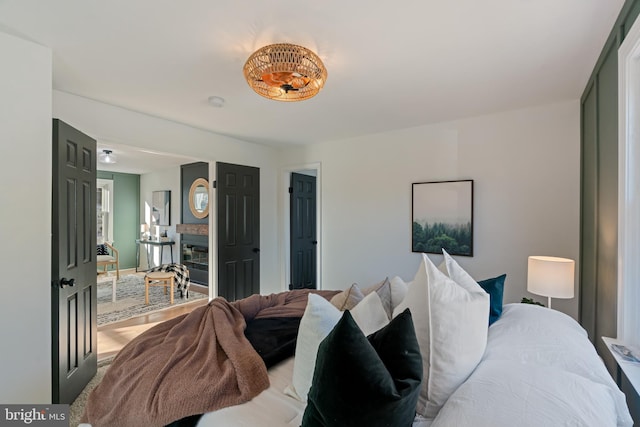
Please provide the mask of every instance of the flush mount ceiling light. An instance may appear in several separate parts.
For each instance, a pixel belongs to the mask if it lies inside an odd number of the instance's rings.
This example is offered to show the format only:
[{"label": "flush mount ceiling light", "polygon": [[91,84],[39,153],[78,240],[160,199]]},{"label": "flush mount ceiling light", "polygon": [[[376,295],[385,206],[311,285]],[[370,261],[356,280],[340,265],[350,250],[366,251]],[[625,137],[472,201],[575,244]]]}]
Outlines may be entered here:
[{"label": "flush mount ceiling light", "polygon": [[99,155],[99,162],[102,163],[108,164],[112,164],[116,163],[117,159],[115,154],[113,154],[111,150],[104,149]]},{"label": "flush mount ceiling light", "polygon": [[327,70],[319,57],[312,51],[304,47],[286,43],[265,46],[259,49],[250,56],[244,65],[244,75],[250,87],[261,96],[278,101],[298,101],[308,99],[316,95],[322,88],[327,78]]}]

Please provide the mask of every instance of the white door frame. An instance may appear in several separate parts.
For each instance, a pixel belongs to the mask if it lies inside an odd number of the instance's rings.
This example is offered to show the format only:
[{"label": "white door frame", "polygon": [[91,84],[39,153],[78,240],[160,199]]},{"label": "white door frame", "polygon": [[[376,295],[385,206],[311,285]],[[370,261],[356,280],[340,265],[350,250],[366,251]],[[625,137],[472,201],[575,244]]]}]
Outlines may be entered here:
[{"label": "white door frame", "polygon": [[209,166],[208,172],[209,180],[208,188],[209,192],[208,239],[208,255],[209,261],[208,270],[209,276],[208,280],[209,300],[210,301],[218,296],[218,276],[217,271],[218,267],[217,260],[218,260],[217,247],[218,238],[217,233],[217,193],[213,186],[217,176],[217,163],[214,159],[208,162]]},{"label": "white door frame", "polygon": [[617,338],[631,346],[640,347],[640,313],[637,307],[640,300],[640,244],[640,79],[640,19],[637,19],[618,51],[619,128],[618,179],[618,299]]}]

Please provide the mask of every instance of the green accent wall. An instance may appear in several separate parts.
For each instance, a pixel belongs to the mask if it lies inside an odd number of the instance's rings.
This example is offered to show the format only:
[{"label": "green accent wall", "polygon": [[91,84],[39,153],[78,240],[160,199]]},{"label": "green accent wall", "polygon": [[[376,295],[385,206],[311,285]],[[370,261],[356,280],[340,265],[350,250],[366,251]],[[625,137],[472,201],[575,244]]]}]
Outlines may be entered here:
[{"label": "green accent wall", "polygon": [[[580,293],[580,322],[585,329],[611,374],[616,378],[616,364],[602,340],[602,336],[616,337],[617,330],[618,190],[618,50],[640,12],[640,0],[627,0],[624,4],[597,62],[581,98],[581,194],[580,269],[579,273]],[[626,395],[631,414],[637,425],[640,420],[640,398],[623,375],[619,385]]]},{"label": "green accent wall", "polygon": [[119,259],[120,269],[131,268],[136,268],[136,245],[135,240],[139,238],[140,228],[140,175],[132,174],[98,171],[97,178],[113,180],[113,194],[114,198],[113,205],[113,221],[114,243],[119,252]]}]

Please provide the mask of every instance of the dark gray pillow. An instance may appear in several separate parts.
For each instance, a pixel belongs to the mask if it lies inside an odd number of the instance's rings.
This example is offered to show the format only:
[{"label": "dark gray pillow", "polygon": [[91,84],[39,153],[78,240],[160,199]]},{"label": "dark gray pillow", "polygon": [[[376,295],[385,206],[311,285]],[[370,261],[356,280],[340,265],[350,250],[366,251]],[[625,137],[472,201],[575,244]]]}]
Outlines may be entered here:
[{"label": "dark gray pillow", "polygon": [[331,332],[320,344],[316,361],[313,382],[307,398],[307,406],[303,416],[302,427],[363,427],[391,426],[396,427],[410,427],[415,417],[417,401],[423,374],[421,356],[410,311],[406,309],[382,329],[366,338],[353,319],[349,311],[345,311],[341,319]]}]

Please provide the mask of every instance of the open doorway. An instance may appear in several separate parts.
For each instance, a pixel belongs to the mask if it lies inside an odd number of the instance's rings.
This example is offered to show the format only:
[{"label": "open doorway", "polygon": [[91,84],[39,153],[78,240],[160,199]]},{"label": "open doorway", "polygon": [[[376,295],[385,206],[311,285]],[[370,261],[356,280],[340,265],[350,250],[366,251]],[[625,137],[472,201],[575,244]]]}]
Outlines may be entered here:
[{"label": "open doorway", "polygon": [[311,288],[322,289],[321,270],[322,241],[321,236],[321,168],[320,162],[283,168],[282,175],[283,200],[282,241],[282,275],[284,279],[285,289]]},{"label": "open doorway", "polygon": [[[114,236],[109,238],[118,250],[120,259],[120,277],[116,285],[116,298],[113,302],[111,289],[108,290],[108,299],[102,307],[128,304],[126,299],[137,300],[131,304],[145,305],[144,276],[148,268],[171,263],[180,263],[181,235],[176,232],[176,226],[181,220],[181,200],[180,165],[194,162],[199,160],[190,157],[150,151],[128,146],[98,142],[98,152],[108,148],[116,157],[116,163],[110,164],[98,163],[99,176],[110,179],[111,186],[107,187],[110,201],[100,202],[109,211],[105,218],[111,221],[107,231]],[[150,309],[140,314],[134,306],[130,312],[123,311],[108,318],[106,322],[100,323],[101,311],[100,292],[105,293],[105,287],[111,287],[111,283],[99,284],[98,295],[98,351],[100,360],[116,353],[122,346],[148,328],[160,322],[188,312],[209,300],[209,287],[190,285],[188,299],[175,298],[172,306],[167,295],[163,295],[164,287],[150,287]],[[166,222],[155,224],[153,217],[153,197],[158,191],[166,196],[170,211]],[[147,233],[147,239],[153,230],[158,232],[152,241],[155,245],[140,245],[141,233]],[[137,285],[136,291],[122,294],[123,285]],[[155,304],[151,292],[155,292],[165,305]],[[101,181],[96,181],[97,187],[103,187]],[[106,318],[106,309],[101,314]]]}]

